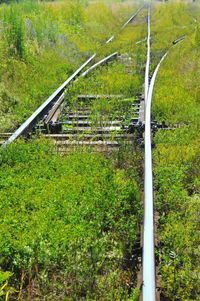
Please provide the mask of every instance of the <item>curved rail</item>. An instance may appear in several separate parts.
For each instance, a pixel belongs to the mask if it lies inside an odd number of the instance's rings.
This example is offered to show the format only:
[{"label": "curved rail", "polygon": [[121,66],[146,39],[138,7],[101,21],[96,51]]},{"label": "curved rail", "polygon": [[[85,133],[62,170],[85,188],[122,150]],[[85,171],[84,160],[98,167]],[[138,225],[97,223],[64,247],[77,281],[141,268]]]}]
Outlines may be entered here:
[{"label": "curved rail", "polygon": [[[155,301],[155,269],[154,246],[154,224],[153,201],[153,182],[152,163],[151,128],[151,105],[154,86],[156,77],[159,69],[162,62],[168,54],[168,50],[163,56],[155,69],[149,85],[148,90],[146,96],[145,119],[145,171],[144,190],[145,194],[144,201],[144,221],[143,244],[143,289],[142,293],[143,297],[143,301]],[[186,37],[181,37],[172,42],[172,45],[169,49],[175,45],[183,40]],[[149,33],[148,53],[150,58],[150,35]],[[149,11],[148,27],[150,31],[150,13]],[[146,77],[144,81],[147,81]]]},{"label": "curved rail", "polygon": [[156,68],[154,72],[150,83],[147,100],[146,106],[145,117],[145,187],[144,192],[145,190],[144,221],[144,229],[143,252],[143,301],[155,301],[155,270],[154,247],[154,229],[153,206],[153,186],[152,163],[152,159],[151,136],[151,106],[153,90],[156,77],[158,71],[162,62],[168,54],[168,51],[162,58]]},{"label": "curved rail", "polygon": [[152,167],[151,137],[151,97],[149,83],[149,76],[150,54],[150,4],[148,10],[148,26],[147,49],[147,57],[145,75],[145,154],[144,191],[144,222],[143,245],[143,301],[155,301],[155,270],[154,247],[154,230],[153,207],[153,190]]}]

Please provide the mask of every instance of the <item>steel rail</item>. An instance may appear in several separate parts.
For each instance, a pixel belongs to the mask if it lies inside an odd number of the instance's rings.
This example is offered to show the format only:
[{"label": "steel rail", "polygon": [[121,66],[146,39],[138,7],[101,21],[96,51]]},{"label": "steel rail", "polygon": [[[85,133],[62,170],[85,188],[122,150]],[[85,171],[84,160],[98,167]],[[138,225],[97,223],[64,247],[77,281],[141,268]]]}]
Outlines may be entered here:
[{"label": "steel rail", "polygon": [[96,55],[97,54],[94,54],[85,62],[57,89],[30,117],[12,134],[12,136],[1,146],[4,147],[12,142],[24,133],[26,133],[31,130],[40,118],[43,117],[46,112],[46,110],[50,108],[58,98],[60,98],[62,94],[63,94],[66,87],[84,68],[85,67],[93,60]]},{"label": "steel rail", "polygon": [[[62,107],[64,99],[64,92],[63,92],[58,99],[54,104],[50,111],[49,111],[47,116],[44,121],[45,124],[49,124],[47,123],[52,122],[54,123],[57,119],[62,109]],[[93,65],[89,68],[83,73],[79,76],[82,77],[84,77],[91,71],[100,65],[107,63],[107,61],[108,61],[114,57],[116,57],[118,53],[119,52],[115,52],[103,59],[97,63]],[[75,81],[76,81],[79,79],[77,78]]]},{"label": "steel rail", "polygon": [[145,195],[144,200],[144,219],[143,242],[143,288],[142,293],[143,297],[143,301],[155,301],[155,268],[154,245],[154,224],[153,201],[153,183],[152,160],[152,154],[151,131],[151,107],[153,91],[156,78],[158,72],[161,64],[168,54],[169,50],[180,42],[182,42],[185,37],[182,37],[172,42],[173,45],[168,50],[163,56],[157,66],[155,70],[151,79],[148,91],[145,114],[145,170],[144,191]]},{"label": "steel rail", "polygon": [[123,25],[121,28],[122,29],[128,25],[137,15],[145,6],[145,4],[139,8],[138,9],[135,14],[130,17]]},{"label": "steel rail", "polygon": [[151,100],[149,92],[149,77],[150,55],[150,37],[151,33],[150,22],[150,3],[148,9],[148,25],[147,48],[147,56],[145,74],[145,136],[144,140],[145,146],[145,160],[144,183],[144,219],[143,242],[143,263],[142,267],[143,279],[143,288],[142,293],[143,297],[143,301],[155,301],[155,269],[154,246],[154,229],[153,206],[153,190],[152,167],[152,163],[151,140]]},{"label": "steel rail", "polygon": [[151,37],[150,22],[151,24],[150,15],[150,5],[149,3],[148,10],[148,21],[147,19],[148,24],[148,28],[147,43],[147,56],[145,72],[145,106],[147,102],[148,91],[149,87],[149,75],[150,59],[150,41]]},{"label": "steel rail", "polygon": [[[61,109],[64,99],[64,92],[63,92],[58,99],[54,104],[50,111],[49,111],[47,116],[44,121],[45,124],[47,124],[52,121],[55,122],[58,116],[62,109],[62,107]],[[112,58],[117,56],[118,52],[115,52],[103,59],[97,63],[93,65],[89,68],[83,73],[79,76],[81,77],[84,77],[91,71],[100,65],[105,63]],[[76,81],[79,79],[77,78],[75,81]]]},{"label": "steel rail", "polygon": [[145,192],[144,201],[144,219],[143,242],[143,301],[155,301],[155,269],[154,246],[154,224],[153,201],[153,184],[152,161],[151,134],[151,105],[153,90],[154,85],[157,73],[159,69],[161,63],[167,54],[167,52],[162,58],[159,64],[157,65],[150,83],[146,105],[145,114],[145,157],[144,194]]},{"label": "steel rail", "polygon": [[117,32],[106,41],[106,45],[107,44],[113,41],[117,34],[118,34],[132,21],[137,15],[145,6],[147,4],[145,4],[139,8],[138,9],[129,19],[125,22]]},{"label": "steel rail", "polygon": [[97,63],[93,65],[89,68],[83,73],[82,72],[81,77],[85,77],[88,73],[100,65],[104,64],[105,63],[111,59],[117,56],[118,54],[118,52],[115,52],[111,54],[98,62]]}]

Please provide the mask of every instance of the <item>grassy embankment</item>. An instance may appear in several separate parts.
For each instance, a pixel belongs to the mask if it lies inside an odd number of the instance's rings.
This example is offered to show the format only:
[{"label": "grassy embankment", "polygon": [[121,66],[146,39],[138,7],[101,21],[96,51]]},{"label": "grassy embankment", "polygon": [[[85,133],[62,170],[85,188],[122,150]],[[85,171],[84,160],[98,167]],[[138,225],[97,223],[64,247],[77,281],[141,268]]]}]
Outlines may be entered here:
[{"label": "grassy embankment", "polygon": [[172,126],[177,124],[181,127],[167,131],[159,130],[154,140],[156,147],[154,151],[154,169],[156,193],[155,206],[160,215],[158,232],[159,242],[157,253],[160,266],[159,270],[162,276],[162,290],[166,300],[200,300],[200,290],[199,275],[200,271],[199,258],[199,243],[200,239],[199,230],[199,190],[200,186],[199,169],[199,140],[200,100],[199,95],[200,67],[200,23],[194,19],[200,12],[200,7],[179,3],[160,4],[154,9],[152,49],[157,53],[164,53],[163,48],[167,49],[173,40],[186,34],[185,40],[170,50],[168,56],[162,64],[156,83],[153,101],[153,117],[159,121],[163,121]]}]

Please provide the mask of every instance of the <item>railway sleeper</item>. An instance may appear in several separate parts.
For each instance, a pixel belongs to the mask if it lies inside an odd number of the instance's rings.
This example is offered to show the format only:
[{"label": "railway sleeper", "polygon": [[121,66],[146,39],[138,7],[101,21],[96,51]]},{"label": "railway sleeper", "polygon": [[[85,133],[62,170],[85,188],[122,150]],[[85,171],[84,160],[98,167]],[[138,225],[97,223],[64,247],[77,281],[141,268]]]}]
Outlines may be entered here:
[{"label": "railway sleeper", "polygon": [[74,145],[87,146],[99,146],[103,145],[111,147],[119,146],[119,143],[116,141],[99,140],[95,141],[76,140],[72,140],[62,141],[59,140],[55,141],[56,146],[57,145],[68,146]]},{"label": "railway sleeper", "polygon": [[135,136],[132,134],[125,134],[127,133],[121,134],[107,134],[101,133],[103,134],[47,134],[43,135],[44,138],[62,141],[63,140],[93,140],[91,141],[98,140],[102,140],[109,139],[114,140],[112,139],[120,140],[120,141],[125,139],[130,141],[134,140]]},{"label": "railway sleeper", "polygon": [[58,124],[69,126],[87,127],[92,126],[101,125],[105,126],[112,125],[121,125],[122,121],[120,120],[115,120],[111,121],[107,120],[95,121],[82,120],[78,120],[74,119],[75,120],[72,120],[60,122]]},{"label": "railway sleeper", "polygon": [[120,150],[120,146],[111,147],[107,145],[103,145],[89,146],[84,146],[70,145],[72,146],[64,147],[58,146],[57,148],[57,152],[62,155],[63,153],[63,155],[67,152],[78,150],[81,151],[89,147],[93,151],[103,153],[110,154],[114,152],[118,152]]},{"label": "railway sleeper", "polygon": [[[83,119],[84,120],[91,120],[90,117],[91,119],[91,114],[83,112],[79,113],[74,112],[72,113],[68,113],[64,116],[69,120],[74,120],[72,119],[81,120]],[[111,115],[109,119],[104,117],[105,116],[98,115],[100,114],[96,114],[96,119],[97,117],[99,121],[101,117],[102,122],[103,121],[108,121],[106,120],[114,121],[113,116],[112,117]],[[124,115],[120,115],[120,113],[118,117],[116,113],[117,119],[121,122],[126,119],[125,118],[126,116]],[[140,109],[138,109],[133,112],[136,114],[138,114],[139,110]]]},{"label": "railway sleeper", "polygon": [[77,98],[78,101],[92,100],[99,99],[109,99],[116,98],[120,99],[118,98],[123,98],[123,95],[78,95]]},{"label": "railway sleeper", "polygon": [[123,133],[125,129],[124,127],[119,126],[101,127],[73,127],[65,126],[67,127],[63,128],[63,132],[70,133],[81,133],[79,132],[86,133],[119,133]]}]

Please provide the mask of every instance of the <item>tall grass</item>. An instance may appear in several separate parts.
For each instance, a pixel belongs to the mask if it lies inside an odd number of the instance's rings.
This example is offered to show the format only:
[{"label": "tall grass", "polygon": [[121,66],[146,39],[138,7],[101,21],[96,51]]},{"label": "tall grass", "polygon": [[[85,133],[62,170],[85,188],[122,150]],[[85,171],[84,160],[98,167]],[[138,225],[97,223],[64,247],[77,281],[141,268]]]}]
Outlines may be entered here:
[{"label": "tall grass", "polygon": [[5,9],[4,20],[4,34],[8,49],[8,51],[9,55],[14,56],[18,56],[19,58],[23,58],[25,54],[25,36],[24,23],[24,19],[23,15],[18,12],[20,11],[15,8],[17,7],[12,6],[11,7],[6,10]]}]

